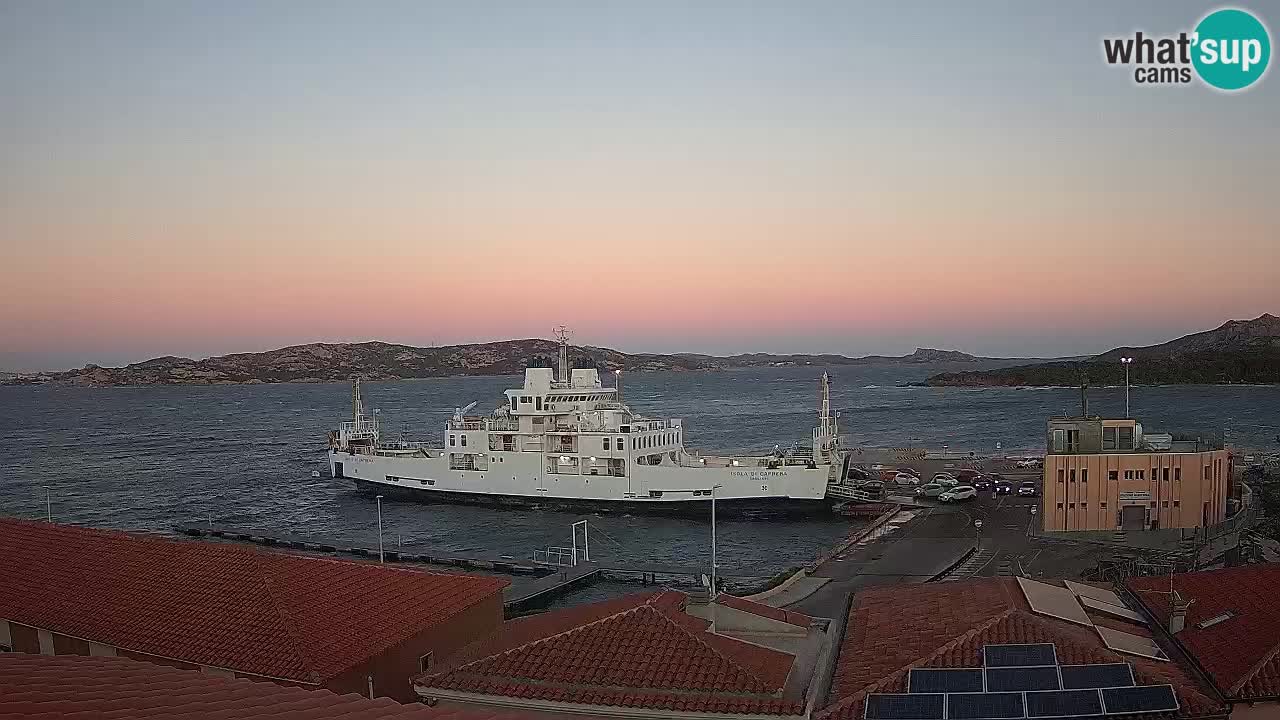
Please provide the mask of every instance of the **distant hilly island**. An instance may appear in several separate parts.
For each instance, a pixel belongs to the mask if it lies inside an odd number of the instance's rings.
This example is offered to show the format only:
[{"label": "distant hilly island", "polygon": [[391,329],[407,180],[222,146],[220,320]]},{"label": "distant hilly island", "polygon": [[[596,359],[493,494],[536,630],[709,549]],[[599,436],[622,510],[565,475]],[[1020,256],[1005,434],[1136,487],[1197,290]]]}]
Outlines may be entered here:
[{"label": "distant hilly island", "polygon": [[[520,374],[528,366],[552,366],[558,353],[557,342],[544,339],[527,339],[435,347],[418,347],[380,342],[306,344],[263,352],[225,355],[198,360],[169,355],[113,369],[94,365],[67,371],[0,375],[0,384],[67,384],[88,386],[230,384],[342,381],[357,377],[372,381],[455,376]],[[755,367],[778,367],[812,365],[846,365],[1017,362],[1021,360],[982,358],[955,351],[919,348],[910,355],[850,357],[834,354],[774,354],[760,353],[732,355],[626,353],[607,348],[574,345],[570,352],[574,367],[595,367],[603,371],[711,371]]]},{"label": "distant hilly island", "polygon": [[1280,384],[1280,319],[1268,313],[1250,320],[1229,321],[1215,329],[1189,335],[1157,345],[1141,347],[1120,347],[1098,355],[1078,360],[1031,363],[986,370],[941,373],[928,378],[923,384],[934,386],[1077,386],[1085,382],[1092,385],[1116,385],[1124,383],[1124,367],[1119,359],[1132,356],[1131,383],[1150,385],[1187,384]]},{"label": "distant hilly island", "polygon": [[[780,354],[758,353],[731,355],[627,353],[607,348],[574,345],[570,357],[574,367],[595,367],[603,371],[715,371],[742,368],[817,365],[913,365],[942,364],[1003,365],[999,368],[940,373],[921,383],[936,386],[1078,386],[1084,379],[1095,385],[1123,383],[1121,357],[1134,356],[1133,381],[1140,384],[1280,383],[1280,318],[1266,314],[1252,320],[1227,322],[1219,328],[1148,347],[1118,348],[1096,356],[1049,360],[980,357],[953,350],[919,349],[909,355],[852,357],[836,354]],[[233,354],[200,359],[166,356],[115,368],[92,365],[64,372],[0,373],[0,385],[61,384],[89,386],[234,384],[343,381],[357,377],[372,381],[474,375],[519,375],[528,366],[551,366],[557,354],[558,343],[542,338],[434,347],[419,347],[381,342],[305,344],[263,352]]]}]

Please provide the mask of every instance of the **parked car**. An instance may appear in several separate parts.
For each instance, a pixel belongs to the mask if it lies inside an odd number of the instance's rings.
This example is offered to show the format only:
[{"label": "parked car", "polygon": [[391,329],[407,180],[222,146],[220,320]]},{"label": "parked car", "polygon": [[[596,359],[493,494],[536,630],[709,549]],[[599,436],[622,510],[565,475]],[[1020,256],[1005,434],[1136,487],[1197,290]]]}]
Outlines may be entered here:
[{"label": "parked car", "polygon": [[905,468],[899,468],[898,472],[912,475],[918,478],[921,478],[921,473],[914,468],[907,467]]},{"label": "parked car", "polygon": [[1013,487],[1011,483],[1007,481],[1001,480],[993,484],[993,493],[997,495],[1011,495],[1013,492]]},{"label": "parked car", "polygon": [[978,470],[965,468],[967,469],[962,469],[955,473],[955,477],[962,482],[970,482],[982,476],[982,473]]},{"label": "parked car", "polygon": [[986,476],[981,476],[972,481],[971,485],[978,491],[984,491],[991,490],[993,486],[993,482],[992,479]]},{"label": "parked car", "polygon": [[948,488],[942,485],[930,482],[915,489],[915,495],[919,497],[936,498],[946,492]]},{"label": "parked car", "polygon": [[974,500],[977,496],[977,492],[974,487],[967,485],[959,485],[941,494],[938,498],[944,502],[958,502]]},{"label": "parked car", "polygon": [[900,486],[914,486],[922,484],[920,478],[903,472],[899,472],[894,477],[893,484]]},{"label": "parked car", "polygon": [[1043,466],[1043,460],[1038,458],[1026,458],[1015,463],[1016,467],[1023,468],[1038,468]]},{"label": "parked car", "polygon": [[959,484],[959,481],[949,473],[941,472],[934,475],[931,481],[932,483],[944,485],[948,487],[953,487]]},{"label": "parked car", "polygon": [[1020,484],[1017,493],[1020,496],[1034,497],[1038,495],[1038,489],[1034,481],[1025,481]]}]

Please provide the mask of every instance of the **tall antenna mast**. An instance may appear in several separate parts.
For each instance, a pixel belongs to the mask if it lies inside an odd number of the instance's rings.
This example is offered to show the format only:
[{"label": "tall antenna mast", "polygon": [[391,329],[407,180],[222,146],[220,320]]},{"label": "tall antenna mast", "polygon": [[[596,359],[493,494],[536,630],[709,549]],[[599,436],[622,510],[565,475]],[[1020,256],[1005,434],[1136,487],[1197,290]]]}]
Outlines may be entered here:
[{"label": "tall antenna mast", "polygon": [[558,363],[557,380],[563,383],[567,383],[569,378],[568,351],[568,339],[570,334],[566,326],[560,325],[554,329],[554,335],[559,342],[559,354]]},{"label": "tall antenna mast", "polygon": [[361,394],[361,382],[359,376],[353,379],[352,399],[353,421],[359,423],[360,419],[363,414],[363,410]]}]

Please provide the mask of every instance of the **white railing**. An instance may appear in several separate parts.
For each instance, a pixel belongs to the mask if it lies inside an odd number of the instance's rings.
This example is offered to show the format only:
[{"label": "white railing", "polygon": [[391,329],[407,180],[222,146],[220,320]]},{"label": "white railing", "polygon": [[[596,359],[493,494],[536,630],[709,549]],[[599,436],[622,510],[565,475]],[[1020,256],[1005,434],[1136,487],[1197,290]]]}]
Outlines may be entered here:
[{"label": "white railing", "polygon": [[548,565],[556,567],[568,567],[576,565],[576,557],[577,553],[574,549],[561,547],[549,547],[545,550],[534,550],[533,563],[541,565]]}]

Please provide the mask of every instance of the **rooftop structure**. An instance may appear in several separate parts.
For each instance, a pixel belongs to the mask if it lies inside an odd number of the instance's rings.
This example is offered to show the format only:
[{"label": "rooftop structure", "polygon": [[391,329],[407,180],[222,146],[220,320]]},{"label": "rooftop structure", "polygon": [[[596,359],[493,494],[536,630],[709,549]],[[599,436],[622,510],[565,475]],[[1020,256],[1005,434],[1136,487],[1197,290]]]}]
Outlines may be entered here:
[{"label": "rooftop structure", "polygon": [[[1157,577],[1131,578],[1126,584],[1145,609],[1167,628],[1173,641],[1200,666],[1224,697],[1234,702],[1280,701],[1280,564],[1267,564]],[[1280,712],[1272,705],[1272,712]]]},{"label": "rooftop structure", "polygon": [[377,694],[412,699],[407,681],[423,661],[446,656],[475,636],[486,634],[501,623],[504,580],[269,552],[226,544],[185,541],[11,519],[0,519],[0,643],[16,651],[46,654],[119,655],[218,673],[366,694],[371,677]]},{"label": "rooftop structure", "polygon": [[1143,618],[1113,592],[1089,585],[1042,582],[1020,578],[994,578],[954,583],[883,587],[857,592],[852,603],[827,706],[815,715],[822,720],[885,720],[892,718],[1007,718],[1133,715],[1190,718],[1226,717],[1228,709],[1197,676],[1160,645]]},{"label": "rooftop structure", "polygon": [[710,603],[673,590],[642,594],[509,622],[502,632],[482,640],[458,654],[449,665],[414,679],[417,694],[432,701],[499,705],[544,711],[584,713],[597,716],[684,713],[743,715],[802,716],[815,662],[826,646],[826,636],[808,617],[739,599]]}]

